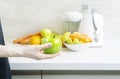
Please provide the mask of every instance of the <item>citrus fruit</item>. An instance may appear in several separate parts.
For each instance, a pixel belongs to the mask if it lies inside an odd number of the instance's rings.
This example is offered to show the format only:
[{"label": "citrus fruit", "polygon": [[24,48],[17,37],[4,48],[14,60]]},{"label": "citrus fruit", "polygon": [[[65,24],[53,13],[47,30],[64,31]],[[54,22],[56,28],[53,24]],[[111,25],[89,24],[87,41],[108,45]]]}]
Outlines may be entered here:
[{"label": "citrus fruit", "polygon": [[39,45],[41,42],[41,37],[38,35],[34,35],[36,36],[33,36],[30,38],[30,42],[28,42],[32,45]]}]

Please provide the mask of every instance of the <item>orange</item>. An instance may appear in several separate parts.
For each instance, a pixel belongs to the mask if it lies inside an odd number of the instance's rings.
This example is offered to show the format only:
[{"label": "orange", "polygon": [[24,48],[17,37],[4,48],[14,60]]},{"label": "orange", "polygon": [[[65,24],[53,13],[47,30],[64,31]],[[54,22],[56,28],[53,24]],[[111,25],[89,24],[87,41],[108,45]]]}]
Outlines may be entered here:
[{"label": "orange", "polygon": [[31,37],[29,43],[32,45],[39,45],[41,43],[41,39],[40,35],[35,35]]}]

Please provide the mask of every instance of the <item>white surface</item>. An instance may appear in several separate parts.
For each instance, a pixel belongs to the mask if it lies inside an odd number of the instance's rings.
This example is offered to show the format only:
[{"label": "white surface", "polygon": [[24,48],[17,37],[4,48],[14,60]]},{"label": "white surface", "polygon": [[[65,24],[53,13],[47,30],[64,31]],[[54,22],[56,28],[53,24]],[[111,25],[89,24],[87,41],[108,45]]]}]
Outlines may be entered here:
[{"label": "white surface", "polygon": [[[39,61],[31,59],[25,58],[9,58],[10,64],[12,70],[120,70],[120,40],[106,40],[104,46],[101,48],[90,48],[87,50],[80,52],[73,52],[67,49],[62,49],[61,54],[61,55],[52,59],[42,60]],[[11,45],[11,44],[6,42],[6,45]]]}]

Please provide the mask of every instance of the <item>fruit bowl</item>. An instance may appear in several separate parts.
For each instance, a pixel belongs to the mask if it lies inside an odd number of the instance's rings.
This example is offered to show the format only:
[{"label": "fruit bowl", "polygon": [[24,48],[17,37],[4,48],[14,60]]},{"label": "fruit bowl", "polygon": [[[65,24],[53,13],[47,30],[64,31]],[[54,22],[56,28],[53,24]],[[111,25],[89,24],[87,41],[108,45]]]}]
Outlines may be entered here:
[{"label": "fruit bowl", "polygon": [[89,49],[89,47],[91,43],[81,44],[70,44],[64,43],[65,46],[69,49],[73,51],[80,52],[80,51],[84,51],[88,49]]}]

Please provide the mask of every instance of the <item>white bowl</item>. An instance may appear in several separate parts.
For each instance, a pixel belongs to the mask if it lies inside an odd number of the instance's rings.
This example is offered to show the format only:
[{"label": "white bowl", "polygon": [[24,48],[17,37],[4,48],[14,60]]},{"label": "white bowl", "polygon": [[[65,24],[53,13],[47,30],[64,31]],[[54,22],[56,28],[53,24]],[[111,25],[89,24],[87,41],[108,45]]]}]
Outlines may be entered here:
[{"label": "white bowl", "polygon": [[64,43],[67,48],[73,51],[78,51],[76,52],[83,51],[84,51],[88,49],[91,43],[81,44],[70,44]]}]

